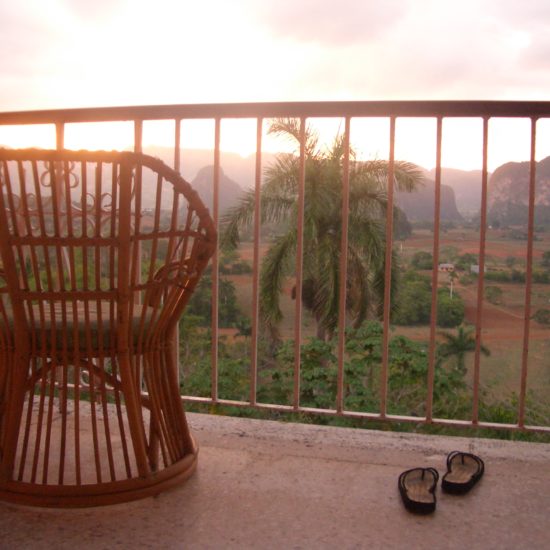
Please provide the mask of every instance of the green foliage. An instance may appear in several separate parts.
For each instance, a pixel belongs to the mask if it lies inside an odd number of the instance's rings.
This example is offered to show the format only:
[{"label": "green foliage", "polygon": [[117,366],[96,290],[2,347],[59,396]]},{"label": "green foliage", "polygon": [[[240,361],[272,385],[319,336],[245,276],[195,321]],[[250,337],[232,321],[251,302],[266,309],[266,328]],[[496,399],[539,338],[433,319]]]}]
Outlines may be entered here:
[{"label": "green foliage", "polygon": [[423,270],[431,270],[433,267],[433,257],[431,253],[424,251],[417,251],[413,256],[411,260],[411,266],[416,269]]},{"label": "green foliage", "polygon": [[470,253],[464,253],[456,258],[455,263],[455,267],[460,270],[465,271],[470,271],[470,265],[477,265],[479,261],[477,255]]},{"label": "green foliage", "polygon": [[248,261],[241,259],[237,251],[238,250],[223,250],[222,252],[219,270],[222,275],[233,275],[250,274],[253,270],[251,265]]},{"label": "green foliage", "polygon": [[534,283],[543,284],[549,284],[550,282],[550,271],[533,271],[532,276],[532,280]]},{"label": "green foliage", "polygon": [[[219,301],[218,322],[220,327],[232,327],[242,315],[238,307],[235,286],[231,280],[221,277],[219,278]],[[211,292],[212,280],[210,275],[204,275],[195,290],[186,310],[188,314],[202,318],[204,326],[210,326],[212,317],[212,297]]]},{"label": "green foliage", "polygon": [[484,291],[485,297],[490,304],[498,305],[502,303],[503,292],[501,288],[497,286],[487,286]]},{"label": "green foliage", "polygon": [[451,298],[450,293],[445,289],[439,289],[438,292],[437,315],[437,325],[444,328],[449,328],[458,326],[463,322],[465,310],[464,302],[456,291]]},{"label": "green foliage", "polygon": [[[317,335],[323,339],[329,339],[337,326],[340,270],[340,252],[342,237],[342,185],[345,144],[343,135],[337,135],[330,147],[320,147],[316,134],[309,128],[305,128],[304,242],[302,299],[305,307],[310,311],[317,325]],[[371,313],[376,314],[382,305],[384,289],[385,245],[385,220],[388,206],[386,192],[388,173],[388,163],[384,161],[357,161],[352,150],[349,171],[349,205],[347,307],[350,317],[357,326]],[[280,307],[279,298],[287,278],[294,274],[297,243],[298,211],[297,206],[300,189],[300,157],[295,154],[280,154],[265,171],[265,182],[262,187],[260,208],[262,224],[278,223],[284,231],[274,239],[262,262],[260,278],[260,309],[264,323],[273,335],[283,315]],[[241,199],[239,205],[230,210],[223,220],[222,243],[223,248],[235,247],[240,239],[240,232],[252,223],[256,197],[254,191],[249,191]],[[394,173],[396,189],[411,191],[423,179],[419,168],[406,162],[395,162]],[[269,133],[291,140],[299,148],[301,136],[300,121],[295,119],[276,119],[271,124]],[[400,268],[396,256],[393,262],[392,279]],[[393,214],[400,222],[401,216],[397,209]]]},{"label": "green foliage", "polygon": [[[372,321],[363,323],[358,329],[349,329],[346,334],[346,359],[344,365],[344,397],[346,409],[354,411],[373,411],[379,407],[380,382],[380,368],[382,357],[383,331],[380,323]],[[392,413],[421,416],[424,412],[428,366],[427,345],[401,336],[394,336],[389,343],[388,403]],[[337,377],[336,343],[312,338],[301,346],[300,404],[305,407],[333,409],[336,405]],[[268,376],[260,386],[261,401],[292,404],[294,365],[294,341],[285,341],[276,354],[276,365],[264,372]],[[440,367],[436,369],[434,383],[434,401],[437,411],[445,412],[448,403],[456,404],[456,400],[464,398],[462,394],[466,388],[463,378],[464,373],[455,368]],[[329,418],[322,422],[330,422]]]},{"label": "green foliage", "polygon": [[[409,271],[403,277],[400,284],[399,298],[391,318],[393,323],[397,325],[422,325],[430,322],[432,292],[429,278],[418,274],[413,271]],[[465,308],[463,300],[458,293],[454,292],[451,297],[450,292],[444,288],[438,289],[437,323],[440,327],[449,328],[460,325],[464,318]]]},{"label": "green foliage", "polygon": [[235,326],[238,330],[238,335],[245,337],[250,337],[252,333],[252,324],[250,318],[243,316],[236,320]]},{"label": "green foliage", "polygon": [[545,325],[550,325],[550,309],[542,308],[537,310],[533,316],[533,320],[534,319],[539,323]]},{"label": "green foliage", "polygon": [[[344,408],[349,411],[374,412],[380,408],[380,382],[383,344],[383,331],[380,322],[369,321],[354,329],[347,329],[343,380]],[[444,341],[436,348],[433,394],[433,415],[439,418],[464,418],[471,414],[471,392],[465,381],[465,356],[475,350],[475,339],[472,329],[460,326],[457,331],[440,333]],[[428,356],[426,343],[411,340],[401,335],[390,337],[387,403],[389,413],[413,416],[424,416],[427,395]],[[301,346],[300,405],[304,407],[333,409],[336,405],[337,379],[336,340],[328,341],[312,338]],[[259,340],[258,402],[263,403],[293,405],[294,360],[295,346],[291,339],[280,343],[276,349],[269,348],[264,340]],[[182,367],[182,393],[188,395],[209,396],[211,391],[210,351],[211,344],[209,331],[199,326],[196,318],[186,316],[180,332],[180,346],[189,352]],[[448,427],[407,424],[382,424],[342,417],[300,413],[287,415],[283,413],[249,408],[214,405],[205,406],[190,404],[187,409],[213,413],[262,418],[279,418],[296,421],[346,426],[364,427],[461,435]],[[248,362],[243,341],[228,344],[220,341],[218,366],[219,396],[224,399],[248,401],[250,388]],[[480,397],[480,418],[485,421],[512,424],[517,423],[517,396],[507,400],[493,400],[483,390]],[[526,422],[535,425],[548,425],[550,421],[549,407],[528,396]],[[537,436],[518,432],[477,430],[474,436],[537,440]],[[482,345],[481,352],[488,355],[489,351]]]},{"label": "green foliage", "polygon": [[517,261],[517,258],[514,256],[507,256],[505,260],[505,263],[507,267],[512,268],[516,265]]},{"label": "green foliage", "polygon": [[431,286],[429,278],[416,274],[416,272],[407,272],[400,283],[399,298],[396,304],[396,309],[392,316],[392,323],[399,325],[413,325],[429,323],[431,310]]},{"label": "green foliage", "polygon": [[394,212],[394,239],[399,240],[404,240],[408,238],[412,235],[412,226],[404,212],[397,207]]},{"label": "green foliage", "polygon": [[542,256],[541,265],[544,267],[550,267],[550,250],[543,252]]},{"label": "green foliage", "polygon": [[[475,335],[472,328],[467,328],[463,326],[459,326],[456,333],[446,332],[441,332],[444,342],[440,344],[438,349],[439,355],[443,360],[450,358],[456,358],[456,370],[463,375],[466,374],[465,357],[467,353],[475,351],[476,347]],[[480,350],[485,356],[490,356],[490,350],[481,344]]]},{"label": "green foliage", "polygon": [[[485,274],[485,278],[487,281],[515,283],[525,283],[526,279],[526,272],[515,269],[508,271],[489,271]],[[535,271],[532,272],[532,282],[540,284],[550,284],[550,273],[547,271]]]}]

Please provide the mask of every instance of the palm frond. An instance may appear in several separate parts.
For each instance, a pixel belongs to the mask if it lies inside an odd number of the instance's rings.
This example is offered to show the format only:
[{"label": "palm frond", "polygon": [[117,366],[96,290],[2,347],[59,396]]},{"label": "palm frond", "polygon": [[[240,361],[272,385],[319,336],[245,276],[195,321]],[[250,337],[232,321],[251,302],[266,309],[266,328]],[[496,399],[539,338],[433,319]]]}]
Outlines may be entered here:
[{"label": "palm frond", "polygon": [[286,234],[276,239],[267,252],[262,262],[260,277],[260,306],[262,317],[268,326],[278,324],[282,318],[279,299],[286,278],[291,272],[294,257],[292,255],[296,249],[296,232],[287,232]]},{"label": "palm frond", "polygon": [[[394,185],[397,190],[411,192],[423,184],[425,177],[421,169],[415,164],[405,161],[394,161]],[[371,183],[387,189],[389,170],[389,162],[384,160],[374,159],[376,160],[360,161],[354,162],[354,174],[357,179],[369,179]]]},{"label": "palm frond", "polygon": [[246,191],[236,206],[230,208],[222,218],[221,223],[220,245],[222,249],[232,249],[236,248],[240,240],[240,229],[249,226],[253,220],[255,205],[255,195],[254,190]]},{"label": "palm frond", "polygon": [[[300,119],[294,118],[276,118],[271,121],[267,134],[279,136],[285,138],[289,138],[296,142],[298,149],[300,145],[301,131],[301,124]],[[317,133],[308,125],[306,125],[305,134],[305,148],[306,154],[313,155],[317,151],[318,139]]]},{"label": "palm frond", "polygon": [[[240,230],[251,226],[253,221],[255,206],[255,194],[254,190],[249,190],[244,193],[237,205],[229,209],[222,218],[221,223],[221,231],[220,244],[223,249],[234,249],[240,241]],[[267,192],[261,193],[260,204],[260,215],[262,223],[279,222],[287,217],[289,213],[295,208],[295,201],[294,197],[275,193],[270,193],[268,188]]]}]

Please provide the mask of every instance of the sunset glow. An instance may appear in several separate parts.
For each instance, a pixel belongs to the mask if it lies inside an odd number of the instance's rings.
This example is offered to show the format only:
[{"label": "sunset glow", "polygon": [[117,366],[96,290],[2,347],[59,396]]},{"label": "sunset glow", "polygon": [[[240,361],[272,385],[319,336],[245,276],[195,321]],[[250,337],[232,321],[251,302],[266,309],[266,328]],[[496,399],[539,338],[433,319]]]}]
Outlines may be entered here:
[{"label": "sunset glow", "polygon": [[[21,3],[4,3],[0,8],[0,24],[3,52],[0,62],[3,78],[0,96],[3,111],[130,105],[264,101],[486,99],[547,100],[550,83],[547,58],[550,5],[540,0],[518,2],[492,0],[455,2],[430,0],[367,3],[345,0],[336,5],[325,1],[302,0],[298,3],[285,0],[263,2],[207,0],[200,2],[159,0],[153,7],[149,3],[126,0],[52,0],[46,3],[32,0]],[[480,120],[446,120],[444,124],[443,165],[470,169],[480,168]],[[399,156],[432,169],[434,165],[435,120],[398,120],[396,149]],[[65,145],[74,148],[131,148],[133,141],[132,124],[66,126]],[[492,146],[489,161],[491,169],[508,160],[527,160],[529,121],[491,121]],[[354,148],[366,157],[385,158],[388,149],[387,120],[356,120],[352,128]],[[222,149],[246,156],[254,153],[256,146],[256,121],[222,121]],[[55,127],[0,128],[0,143],[12,146],[55,146]],[[183,123],[182,145],[200,149],[213,147],[213,121]],[[162,123],[144,126],[144,144],[166,145],[173,143],[174,123]],[[550,153],[550,131],[539,129],[537,156],[542,158]],[[341,121],[317,122],[322,140],[329,142],[335,135],[324,128],[341,128]],[[280,146],[265,138],[264,150]]]}]

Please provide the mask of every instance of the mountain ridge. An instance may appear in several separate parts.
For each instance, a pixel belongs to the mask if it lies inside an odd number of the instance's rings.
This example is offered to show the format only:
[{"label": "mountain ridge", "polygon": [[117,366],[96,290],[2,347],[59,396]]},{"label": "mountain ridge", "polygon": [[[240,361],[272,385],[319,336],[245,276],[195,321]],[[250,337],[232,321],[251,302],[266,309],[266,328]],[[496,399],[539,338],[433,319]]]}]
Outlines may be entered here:
[{"label": "mountain ridge", "polygon": [[[509,162],[498,167],[489,177],[488,189],[489,221],[505,224],[525,223],[527,216],[529,162]],[[441,167],[441,220],[458,222],[479,216],[481,202],[482,170],[464,170]],[[237,202],[243,191],[254,186],[257,157],[253,154],[245,157],[238,154],[220,151],[220,158],[220,213]],[[180,158],[182,175],[196,187],[205,202],[211,207],[211,184],[205,174],[213,174],[214,155],[212,150],[183,149]],[[414,193],[396,193],[396,201],[411,221],[433,221],[434,190],[435,169],[423,171],[425,176],[424,184]],[[537,163],[537,174],[536,217],[539,222],[550,219],[550,156]],[[161,159],[173,166],[173,149],[169,147],[146,147],[145,152]],[[262,152],[262,171],[277,155]],[[201,172],[209,166],[211,172]]]}]

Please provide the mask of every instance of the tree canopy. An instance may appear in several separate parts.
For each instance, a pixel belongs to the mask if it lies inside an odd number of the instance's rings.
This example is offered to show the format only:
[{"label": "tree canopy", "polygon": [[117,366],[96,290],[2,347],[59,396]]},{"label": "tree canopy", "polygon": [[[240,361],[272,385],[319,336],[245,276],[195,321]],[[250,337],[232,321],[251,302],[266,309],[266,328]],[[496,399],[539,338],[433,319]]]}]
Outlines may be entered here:
[{"label": "tree canopy", "polygon": [[[342,188],[345,148],[344,136],[339,134],[328,148],[321,147],[317,135],[308,127],[305,132],[304,243],[302,299],[304,306],[312,313],[317,325],[317,335],[322,339],[330,338],[337,326],[340,277],[340,252],[342,237]],[[361,161],[350,150],[349,179],[349,221],[347,259],[347,297],[346,308],[354,326],[359,326],[369,313],[379,311],[384,294],[385,224],[387,210],[388,162],[383,160]],[[287,278],[294,274],[298,234],[298,206],[300,158],[297,154],[278,154],[274,163],[266,168],[261,193],[261,223],[280,223],[281,232],[273,241],[263,260],[261,271],[260,305],[264,322],[273,330],[282,318],[279,298]],[[255,200],[254,190],[250,190],[241,198],[240,203],[229,211],[223,220],[222,246],[235,247],[240,239],[240,231],[252,223]],[[393,185],[400,190],[413,191],[424,177],[418,167],[408,162],[395,162]],[[289,138],[298,148],[300,144],[300,121],[293,119],[275,119],[269,129],[269,133]],[[392,277],[399,267],[396,255]]]}]

